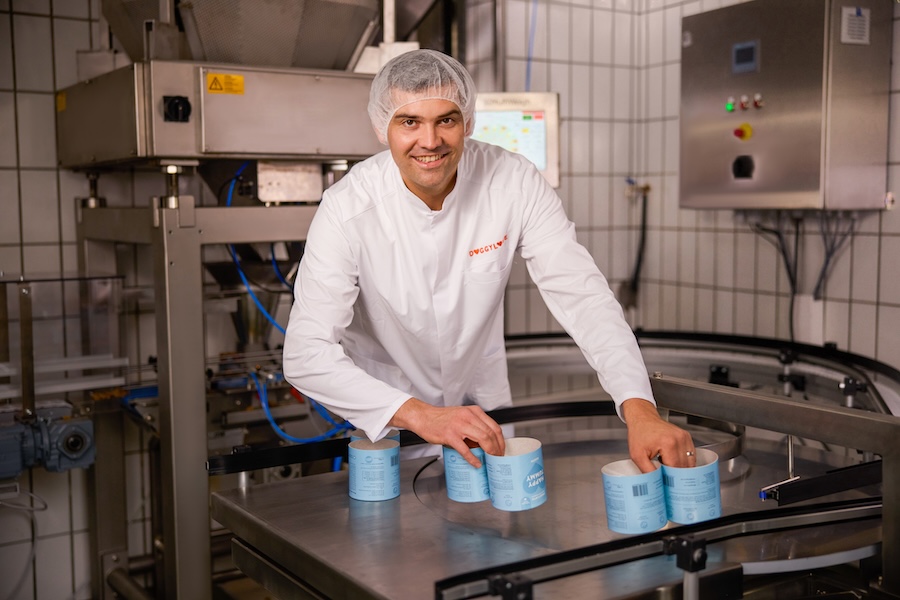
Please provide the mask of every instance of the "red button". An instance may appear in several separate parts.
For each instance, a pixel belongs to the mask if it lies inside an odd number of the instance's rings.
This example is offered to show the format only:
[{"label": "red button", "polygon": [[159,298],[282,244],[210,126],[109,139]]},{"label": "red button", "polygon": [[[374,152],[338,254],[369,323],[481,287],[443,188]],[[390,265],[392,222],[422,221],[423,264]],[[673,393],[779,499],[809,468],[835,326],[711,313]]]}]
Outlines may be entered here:
[{"label": "red button", "polygon": [[744,139],[746,136],[746,131],[742,128],[735,128],[733,134],[734,132],[734,136],[740,139]]}]

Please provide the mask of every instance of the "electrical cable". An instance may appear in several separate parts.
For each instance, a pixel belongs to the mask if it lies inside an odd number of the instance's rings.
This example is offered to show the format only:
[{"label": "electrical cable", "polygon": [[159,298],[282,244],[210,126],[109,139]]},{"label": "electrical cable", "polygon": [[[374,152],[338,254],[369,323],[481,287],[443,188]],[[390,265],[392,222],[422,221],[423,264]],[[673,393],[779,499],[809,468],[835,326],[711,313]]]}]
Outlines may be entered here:
[{"label": "electrical cable", "polygon": [[274,271],[279,279],[289,290],[293,291],[293,286],[285,277],[282,273],[278,265],[277,260],[275,254],[275,247],[274,243],[270,243],[270,247],[271,263]]},{"label": "electrical cable", "polygon": [[29,565],[33,564],[36,554],[35,544],[37,535],[37,521],[35,517],[35,513],[44,511],[48,509],[48,504],[44,499],[28,491],[20,490],[20,494],[26,495],[41,503],[37,506],[28,506],[4,501],[0,501],[0,507],[25,512],[31,521],[31,542],[29,554],[25,563],[25,567],[16,583],[12,588],[7,600],[12,600],[18,597],[19,593],[27,578],[29,571]]},{"label": "electrical cable", "polygon": [[[782,226],[782,216],[779,211],[777,219],[777,228],[764,227],[759,221],[751,225],[752,230],[777,249],[783,261],[790,288],[789,313],[789,320],[790,342],[795,342],[794,305],[798,289],[797,270],[799,250],[800,227],[801,219],[794,218],[794,240],[793,259],[790,255]],[[766,234],[773,236],[775,240],[768,238]]]},{"label": "electrical cable", "polygon": [[813,298],[819,301],[822,297],[825,283],[833,261],[848,239],[852,237],[855,229],[856,221],[851,215],[849,226],[844,231],[840,231],[840,223],[843,216],[839,213],[835,216],[834,225],[830,226],[831,219],[829,214],[823,212],[820,217],[820,231],[825,251],[823,262],[813,293]]},{"label": "electrical cable", "polygon": [[249,374],[255,385],[265,414],[270,424],[277,435],[286,441],[301,444],[324,441],[352,427],[349,423],[339,424],[327,432],[323,434],[309,438],[299,438],[292,436],[286,432],[276,423],[271,411],[268,403],[267,392],[265,385],[261,383],[256,373],[251,372]]},{"label": "electrical cable", "polygon": [[[286,335],[286,331],[265,308],[252,289],[251,285],[240,264],[239,258],[236,253],[232,244],[227,245],[239,276],[252,300],[257,307],[266,318],[282,335]],[[235,184],[240,175],[250,162],[246,161],[241,166],[235,174],[231,181],[228,192],[226,206],[231,206]]]},{"label": "electrical cable", "polygon": [[533,61],[534,45],[538,7],[538,0],[533,0],[532,5],[532,13],[529,37],[528,51],[526,64],[525,87],[524,92],[531,92],[531,72]]}]

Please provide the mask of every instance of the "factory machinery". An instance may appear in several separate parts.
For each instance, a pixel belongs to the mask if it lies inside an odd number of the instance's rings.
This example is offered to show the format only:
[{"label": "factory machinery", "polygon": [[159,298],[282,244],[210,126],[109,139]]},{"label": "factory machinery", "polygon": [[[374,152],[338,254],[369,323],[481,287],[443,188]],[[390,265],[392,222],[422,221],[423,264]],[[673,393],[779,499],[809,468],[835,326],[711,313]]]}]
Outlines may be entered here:
[{"label": "factory machinery", "polygon": [[[900,492],[897,446],[900,374],[882,364],[835,350],[774,341],[640,334],[659,403],[700,442],[718,450],[722,464],[723,518],[631,538],[614,535],[605,527],[599,468],[626,454],[622,425],[599,388],[524,398],[495,417],[544,442],[549,501],[541,508],[516,514],[448,502],[440,462],[429,458],[403,460],[401,498],[376,504],[349,500],[346,471],[333,467],[347,456],[341,424],[282,382],[277,351],[263,347],[267,325],[256,323],[259,308],[271,311],[287,288],[278,288],[297,261],[321,192],[353,163],[381,150],[366,117],[369,76],[352,72],[374,34],[377,3],[308,1],[302,13],[274,2],[182,2],[127,2],[103,1],[104,16],[133,62],[57,93],[58,154],[61,166],[86,173],[91,193],[78,201],[79,276],[59,281],[3,279],[0,391],[7,402],[0,417],[0,481],[36,465],[53,470],[90,467],[92,597],[211,599],[221,554],[282,598],[544,597],[669,598],[698,588],[704,598],[900,597]],[[152,272],[156,351],[151,385],[132,386],[124,360],[117,357],[121,245],[146,248]],[[133,419],[150,433],[153,550],[149,556],[129,556],[123,419]],[[596,380],[568,338],[540,337],[509,340],[510,374],[517,390],[530,378],[570,375],[581,381]],[[58,294],[61,288],[77,308],[66,315],[80,320],[81,358],[60,362],[35,359],[34,293]],[[138,207],[109,207],[98,191],[106,175],[120,171],[156,171],[167,191]],[[223,310],[234,323],[238,347],[219,356],[209,328]],[[217,197],[209,206],[182,192],[184,178],[198,173]],[[275,418],[292,438],[335,438],[288,446],[271,431]],[[241,38],[258,39],[266,17],[279,23],[263,46]],[[339,41],[321,38],[335,29],[348,32]],[[404,431],[405,447],[422,442]],[[65,373],[60,387],[48,373]]]}]

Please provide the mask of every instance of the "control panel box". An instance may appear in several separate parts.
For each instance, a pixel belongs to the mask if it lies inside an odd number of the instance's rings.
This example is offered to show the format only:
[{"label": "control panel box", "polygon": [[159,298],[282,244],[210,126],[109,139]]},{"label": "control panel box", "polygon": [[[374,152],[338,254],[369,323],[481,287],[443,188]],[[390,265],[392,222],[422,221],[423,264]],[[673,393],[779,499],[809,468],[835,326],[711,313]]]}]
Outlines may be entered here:
[{"label": "control panel box", "polygon": [[884,209],[887,205],[886,193],[892,18],[893,3],[876,0],[757,0],[683,18],[682,27],[681,117],[680,126],[680,206],[690,209],[797,209],[842,210]]}]

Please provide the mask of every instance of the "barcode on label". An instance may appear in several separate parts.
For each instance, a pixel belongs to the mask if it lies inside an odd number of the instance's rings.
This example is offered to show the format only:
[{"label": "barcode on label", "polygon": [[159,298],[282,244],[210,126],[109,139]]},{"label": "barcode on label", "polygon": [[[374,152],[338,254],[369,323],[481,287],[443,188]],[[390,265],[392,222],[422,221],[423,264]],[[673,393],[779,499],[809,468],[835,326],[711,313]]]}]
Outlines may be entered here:
[{"label": "barcode on label", "polygon": [[648,495],[649,491],[648,488],[648,484],[644,483],[644,484],[633,485],[632,488],[633,492],[633,496],[636,497]]},{"label": "barcode on label", "polygon": [[395,466],[399,464],[399,456],[392,456],[391,459],[391,466]]},{"label": "barcode on label", "polygon": [[663,475],[663,479],[665,487],[673,487],[675,486],[674,477],[670,475]]}]

